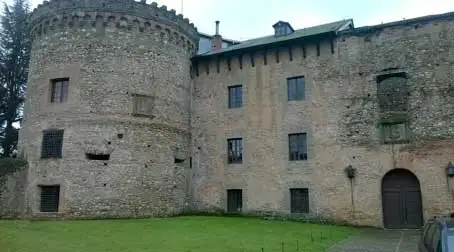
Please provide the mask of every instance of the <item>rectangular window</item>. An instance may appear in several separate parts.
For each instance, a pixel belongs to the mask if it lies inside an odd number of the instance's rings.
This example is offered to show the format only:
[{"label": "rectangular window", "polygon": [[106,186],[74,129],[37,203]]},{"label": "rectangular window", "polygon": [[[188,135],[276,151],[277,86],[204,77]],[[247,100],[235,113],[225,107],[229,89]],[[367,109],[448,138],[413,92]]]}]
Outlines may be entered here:
[{"label": "rectangular window", "polygon": [[231,213],[241,212],[242,210],[242,190],[240,189],[231,189],[227,190],[227,211]]},{"label": "rectangular window", "polygon": [[294,161],[302,160],[306,160],[308,159],[307,142],[307,134],[305,133],[298,133],[294,134],[289,134],[289,160]]},{"label": "rectangular window", "polygon": [[394,74],[384,75],[377,76],[377,95],[380,111],[381,112],[404,111],[408,111],[409,107],[408,100],[409,102],[409,95],[410,91],[407,83],[407,78],[405,73],[398,73]]},{"label": "rectangular window", "polygon": [[48,212],[57,213],[59,210],[59,208],[60,186],[58,185],[55,185],[51,186],[40,186],[41,190],[41,196],[40,211],[43,212]]},{"label": "rectangular window", "polygon": [[52,79],[51,82],[51,97],[50,102],[53,103],[62,103],[67,101],[68,99],[68,94],[69,78],[60,78],[58,79]]},{"label": "rectangular window", "polygon": [[242,85],[238,85],[236,86],[232,86],[228,88],[228,100],[229,98],[228,104],[229,108],[241,108],[243,105],[243,98]]},{"label": "rectangular window", "polygon": [[61,158],[62,156],[62,150],[63,140],[64,130],[60,129],[52,129],[48,130],[44,130],[43,132],[42,149],[41,154],[41,158]]},{"label": "rectangular window", "polygon": [[133,114],[137,116],[153,116],[153,100],[151,96],[148,96],[135,94],[134,96],[133,94]]},{"label": "rectangular window", "polygon": [[238,163],[242,163],[243,149],[242,142],[242,138],[235,138],[233,139],[228,139],[228,163],[231,164]]},{"label": "rectangular window", "polygon": [[309,213],[309,202],[308,189],[306,188],[293,188],[295,189],[290,189],[291,203],[291,213]]},{"label": "rectangular window", "polygon": [[288,99],[290,101],[300,100],[304,100],[305,98],[305,80],[304,76],[298,76],[300,77],[295,77],[287,78]]}]

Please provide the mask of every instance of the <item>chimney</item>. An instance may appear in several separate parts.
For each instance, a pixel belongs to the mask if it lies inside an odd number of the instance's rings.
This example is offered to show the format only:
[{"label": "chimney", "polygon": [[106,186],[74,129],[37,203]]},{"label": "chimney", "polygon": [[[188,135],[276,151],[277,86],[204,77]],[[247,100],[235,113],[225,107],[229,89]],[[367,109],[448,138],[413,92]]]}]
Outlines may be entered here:
[{"label": "chimney", "polygon": [[216,21],[216,32],[214,36],[212,36],[211,41],[211,51],[214,52],[219,52],[222,48],[222,37],[219,33],[219,21]]}]

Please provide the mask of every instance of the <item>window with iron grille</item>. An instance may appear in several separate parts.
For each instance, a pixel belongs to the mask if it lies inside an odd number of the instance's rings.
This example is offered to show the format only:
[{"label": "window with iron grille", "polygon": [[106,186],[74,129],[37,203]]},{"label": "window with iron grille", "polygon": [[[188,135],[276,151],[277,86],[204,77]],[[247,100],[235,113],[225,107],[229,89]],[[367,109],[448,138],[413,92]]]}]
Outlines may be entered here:
[{"label": "window with iron grille", "polygon": [[293,134],[289,134],[289,160],[294,161],[302,160],[306,160],[308,159],[307,150],[307,134],[305,133],[297,133]]},{"label": "window with iron grille", "polygon": [[149,96],[135,94],[134,96],[133,94],[133,114],[137,116],[153,116],[153,98]]},{"label": "window with iron grille", "polygon": [[242,190],[240,189],[228,189],[227,192],[227,211],[233,213],[242,211]]},{"label": "window with iron grille", "polygon": [[232,139],[228,139],[228,163],[231,164],[238,163],[242,163],[243,149],[242,142],[242,138],[234,138]]},{"label": "window with iron grille", "polygon": [[377,77],[377,94],[379,103],[379,107],[381,112],[395,111],[408,111],[408,97],[409,91],[407,85],[407,80],[404,74],[397,74],[381,76]]},{"label": "window with iron grille", "polygon": [[242,85],[238,85],[236,86],[232,86],[228,88],[228,93],[229,105],[228,103],[229,108],[239,108],[243,106],[243,98]]},{"label": "window with iron grille", "polygon": [[59,204],[60,190],[60,186],[58,185],[54,185],[50,186],[40,186],[41,192],[40,212],[51,212],[55,213],[59,211]]},{"label": "window with iron grille", "polygon": [[51,129],[49,130],[44,130],[43,133],[42,147],[41,158],[61,158],[62,156],[62,150],[63,140],[64,130],[62,129]]},{"label": "window with iron grille", "polygon": [[291,190],[290,188],[291,204],[291,213],[309,213],[309,202],[308,189],[306,188],[292,188]]},{"label": "window with iron grille", "polygon": [[300,100],[304,100],[305,98],[305,80],[304,76],[297,76],[299,77],[295,77],[287,78],[288,99],[290,101]]},{"label": "window with iron grille", "polygon": [[52,79],[51,82],[51,97],[50,102],[53,103],[62,103],[67,101],[68,99],[68,94],[69,78],[60,78],[58,79]]}]

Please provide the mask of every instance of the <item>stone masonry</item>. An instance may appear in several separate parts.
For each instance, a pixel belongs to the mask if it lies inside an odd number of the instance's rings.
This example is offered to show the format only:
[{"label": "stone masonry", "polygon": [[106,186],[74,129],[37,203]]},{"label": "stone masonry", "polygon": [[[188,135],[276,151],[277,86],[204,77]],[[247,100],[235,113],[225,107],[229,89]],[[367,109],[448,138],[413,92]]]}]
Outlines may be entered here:
[{"label": "stone masonry", "polygon": [[[454,212],[454,202],[446,167],[454,159],[453,138],[454,129],[452,95],[454,55],[454,13],[443,15],[342,31],[335,38],[333,52],[328,42],[320,42],[320,55],[317,55],[316,43],[308,44],[303,51],[300,44],[290,45],[291,59],[287,48],[267,49],[265,64],[264,49],[253,52],[254,63],[248,53],[241,56],[198,56],[198,75],[194,80],[192,135],[196,159],[200,161],[193,171],[192,193],[199,204],[213,208],[227,208],[227,189],[242,189],[243,211],[266,211],[286,214],[290,213],[290,188],[309,188],[309,215],[334,218],[356,224],[383,227],[383,215],[381,185],[384,174],[395,168],[404,168],[415,174],[421,185],[423,217]],[[380,118],[376,76],[404,71],[407,75],[409,106],[408,116],[411,135],[408,143],[382,144],[380,138]],[[307,132],[308,141],[308,161],[289,161],[289,133]],[[288,101],[286,77],[305,76],[306,99],[300,101]],[[227,138],[243,138],[243,164],[227,164]],[[243,107],[228,109],[228,86],[243,85]],[[351,164],[358,173],[351,184],[343,169]]]},{"label": "stone masonry", "polygon": [[[446,175],[446,167],[450,161],[454,162],[454,128],[452,99],[454,91],[454,13],[449,13],[369,27],[349,28],[326,37],[321,35],[279,46],[265,46],[236,54],[219,52],[197,56],[198,30],[186,19],[163,6],[130,0],[99,1],[54,0],[40,5],[31,16],[33,39],[28,91],[19,145],[20,153],[29,163],[25,196],[27,215],[48,216],[40,211],[40,186],[60,185],[58,216],[82,217],[113,216],[127,217],[156,216],[181,212],[188,206],[195,211],[227,210],[227,189],[242,189],[242,212],[272,212],[276,214],[289,214],[291,202],[290,188],[308,188],[309,216],[333,218],[355,224],[383,227],[382,181],[386,173],[398,167],[412,172],[419,180],[423,217],[454,212],[454,182]],[[43,134],[50,129],[64,129],[61,158],[43,158]],[[307,161],[289,161],[289,133],[307,133]],[[305,76],[305,99],[297,101],[288,101],[287,77]],[[390,123],[405,125],[408,136],[403,142],[385,143],[382,136]],[[228,164],[228,138],[243,138],[242,163]],[[380,92],[382,85],[405,97],[405,107],[393,106],[384,112],[381,100],[390,98]],[[52,86],[54,80],[69,80],[67,99],[53,103]],[[242,107],[228,108],[228,86],[242,85]],[[356,169],[356,175],[351,181],[343,170],[350,165]]]},{"label": "stone masonry", "polygon": [[[60,185],[59,216],[114,216],[121,217],[162,215],[181,211],[187,199],[186,167],[190,164],[188,154],[190,139],[189,109],[190,97],[190,60],[197,50],[198,33],[194,26],[187,20],[162,6],[129,0],[105,1],[55,1],[45,3],[35,9],[30,19],[33,26],[33,43],[30,68],[28,97],[25,106],[25,118],[21,138],[22,150],[29,163],[28,187],[26,193],[31,215],[40,215],[40,185]],[[43,130],[64,129],[61,158],[41,158]],[[69,78],[67,102],[51,102],[51,79]],[[86,159],[87,155],[110,155],[108,160]]]}]

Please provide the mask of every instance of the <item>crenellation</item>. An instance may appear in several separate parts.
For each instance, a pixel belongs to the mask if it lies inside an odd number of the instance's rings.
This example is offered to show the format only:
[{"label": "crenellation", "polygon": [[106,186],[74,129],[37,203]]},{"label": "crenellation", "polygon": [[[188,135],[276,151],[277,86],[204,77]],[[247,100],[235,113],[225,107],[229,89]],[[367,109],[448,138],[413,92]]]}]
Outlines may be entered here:
[{"label": "crenellation", "polygon": [[[105,17],[107,13],[112,13],[118,21],[113,26],[121,29],[131,29],[132,21],[133,17],[142,19],[140,23],[152,21],[167,26],[168,29],[175,30],[184,35],[194,46],[186,48],[189,52],[198,46],[198,33],[193,23],[190,22],[188,18],[184,18],[181,14],[177,15],[174,9],[170,10],[164,5],[159,7],[156,2],[149,4],[142,2],[137,2],[133,0],[126,0],[116,1],[107,5],[102,1],[77,1],[66,0],[58,1],[44,2],[34,9],[30,17],[29,22],[34,26],[42,24],[42,20],[45,20],[43,26],[44,34],[55,31],[54,22],[60,23],[62,26],[87,27],[91,21],[91,27],[95,27],[96,19],[93,15],[99,14]],[[61,16],[68,15],[68,11],[71,22],[65,23],[61,23]],[[35,37],[43,33],[34,33]],[[103,10],[101,13],[99,10]],[[52,25],[50,22],[52,19]],[[77,10],[77,12],[72,11]]]},{"label": "crenellation", "polygon": [[[196,46],[193,40],[191,40],[183,33],[181,33],[181,29],[174,30],[165,24],[154,23],[155,29],[152,29],[152,23],[144,18],[132,16],[127,16],[114,13],[104,13],[106,12],[89,13],[77,11],[67,14],[62,14],[49,17],[40,21],[32,27],[32,38],[37,40],[41,36],[48,36],[56,32],[69,29],[90,28],[100,29],[109,28],[121,31],[129,31],[135,33],[148,33],[152,34],[157,33],[159,38],[175,45],[176,46],[182,46],[189,54],[195,54],[197,46]],[[160,34],[163,29],[166,34]],[[174,36],[169,35],[173,32]],[[182,43],[179,41],[185,41]]]}]

